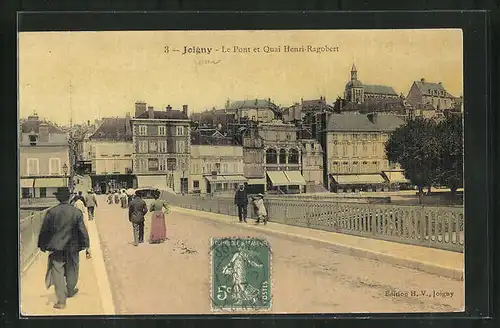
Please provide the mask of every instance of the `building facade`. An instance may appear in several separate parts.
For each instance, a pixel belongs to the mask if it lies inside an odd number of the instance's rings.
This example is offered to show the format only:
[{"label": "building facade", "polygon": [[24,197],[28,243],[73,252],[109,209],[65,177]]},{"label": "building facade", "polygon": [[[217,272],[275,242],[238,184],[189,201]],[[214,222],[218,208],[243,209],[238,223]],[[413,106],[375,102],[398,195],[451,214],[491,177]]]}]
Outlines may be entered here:
[{"label": "building facade", "polygon": [[239,133],[241,133],[241,143],[243,147],[243,167],[244,175],[248,180],[248,190],[252,193],[263,193],[266,189],[266,175],[264,165],[264,159],[265,155],[264,148],[264,143],[262,138],[259,134],[258,128],[256,124],[249,124],[248,126],[240,129]]},{"label": "building facade", "polygon": [[306,182],[306,192],[312,192],[320,190],[324,190],[323,187],[324,183],[323,178],[323,160],[324,152],[320,143],[316,139],[310,138],[300,140],[301,144],[302,160],[302,174]]},{"label": "building facade", "polygon": [[348,102],[357,103],[363,103],[368,100],[397,99],[399,96],[392,87],[383,85],[367,85],[362,83],[358,78],[358,72],[356,67],[353,63],[351,70],[351,77],[350,81],[346,84],[345,89],[344,97]]},{"label": "building facade", "polygon": [[191,164],[189,176],[192,184],[191,189],[193,193],[229,193],[233,194],[238,184],[248,182],[244,176],[243,163],[243,146],[223,144],[219,145],[211,145],[191,144]]},{"label": "building facade", "polygon": [[298,128],[294,124],[284,123],[278,120],[275,120],[269,123],[262,123],[258,125],[258,133],[262,139],[263,145],[264,161],[263,165],[266,176],[266,190],[271,192],[284,193],[298,193],[303,192],[306,182],[302,174],[302,151],[301,144],[297,137]]},{"label": "building facade", "polygon": [[84,158],[90,160],[91,164],[91,171],[90,176],[92,180],[92,186],[97,193],[105,193],[108,191],[125,188],[134,188],[138,185],[133,174],[133,163],[132,158],[134,150],[133,144],[132,127],[130,115],[128,115],[124,118],[104,118],[101,124],[93,134],[88,139],[84,144],[84,148],[86,153]]},{"label": "building facade", "polygon": [[36,114],[29,117],[21,126],[19,140],[19,148],[20,192],[22,198],[50,198],[55,197],[53,194],[59,187],[68,186],[72,168],[70,163],[68,135],[51,124],[47,122],[41,122]]},{"label": "building facade", "polygon": [[237,101],[230,103],[226,109],[226,113],[233,113],[235,120],[240,121],[244,118],[254,122],[270,122],[275,119],[279,117],[279,110],[277,106],[271,102],[271,100],[256,99],[252,100]]},{"label": "building facade", "polygon": [[414,81],[407,96],[407,101],[417,112],[422,109],[428,109],[428,107],[432,107],[434,109],[439,111],[451,109],[455,109],[456,104],[461,101],[449,93],[448,93],[441,82],[437,83],[428,82],[423,78],[419,81]]},{"label": "building facade", "polygon": [[399,166],[389,163],[385,154],[385,144],[389,137],[391,132],[405,123],[402,119],[395,115],[374,113],[366,115],[354,113],[345,113],[343,114],[333,114],[329,116],[326,130],[327,164],[327,169],[329,180],[329,190],[334,191],[357,191],[361,190],[370,191],[388,189],[388,182],[381,173],[384,171],[399,170]]},{"label": "building facade", "polygon": [[154,187],[164,190],[168,188],[178,193],[188,193],[192,188],[189,182],[190,158],[190,149],[191,143],[190,132],[191,128],[187,105],[183,105],[183,110],[173,110],[169,104],[164,111],[157,110],[143,102],[136,102],[135,117],[131,119],[133,139],[133,171],[137,177],[138,187]]}]

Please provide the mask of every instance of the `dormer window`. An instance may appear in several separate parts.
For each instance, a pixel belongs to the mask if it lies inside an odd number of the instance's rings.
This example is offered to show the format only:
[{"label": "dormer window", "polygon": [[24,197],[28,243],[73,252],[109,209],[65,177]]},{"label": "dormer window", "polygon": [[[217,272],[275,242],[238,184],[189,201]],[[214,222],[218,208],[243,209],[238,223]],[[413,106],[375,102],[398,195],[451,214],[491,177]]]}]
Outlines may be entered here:
[{"label": "dormer window", "polygon": [[29,134],[29,139],[31,147],[32,146],[36,146],[38,137],[36,133],[33,131]]}]

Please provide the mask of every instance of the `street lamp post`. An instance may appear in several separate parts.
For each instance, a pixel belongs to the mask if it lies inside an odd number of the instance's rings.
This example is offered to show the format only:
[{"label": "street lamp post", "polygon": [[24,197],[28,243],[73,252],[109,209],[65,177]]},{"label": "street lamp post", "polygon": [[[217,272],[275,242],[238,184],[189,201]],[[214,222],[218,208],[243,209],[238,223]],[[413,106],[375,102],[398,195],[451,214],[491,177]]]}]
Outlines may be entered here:
[{"label": "street lamp post", "polygon": [[66,163],[65,163],[62,168],[63,170],[65,182],[66,186],[68,186],[67,175],[68,171],[68,167]]}]

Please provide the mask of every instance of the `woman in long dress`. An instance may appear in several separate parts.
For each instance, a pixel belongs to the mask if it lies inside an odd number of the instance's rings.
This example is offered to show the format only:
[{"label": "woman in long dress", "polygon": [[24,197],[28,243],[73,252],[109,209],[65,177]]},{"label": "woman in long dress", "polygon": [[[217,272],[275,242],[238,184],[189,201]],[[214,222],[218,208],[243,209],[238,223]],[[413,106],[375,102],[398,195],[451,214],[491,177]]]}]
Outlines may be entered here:
[{"label": "woman in long dress", "polygon": [[81,210],[82,211],[84,220],[88,220],[88,212],[87,208],[84,203],[82,199],[83,198],[77,198],[76,202],[74,203],[74,207]]},{"label": "woman in long dress", "polygon": [[160,193],[158,192],[154,194],[154,199],[150,207],[150,212],[152,212],[151,219],[150,239],[150,243],[159,243],[163,242],[167,239],[166,230],[165,214],[169,214],[169,207],[165,201],[159,199]]}]

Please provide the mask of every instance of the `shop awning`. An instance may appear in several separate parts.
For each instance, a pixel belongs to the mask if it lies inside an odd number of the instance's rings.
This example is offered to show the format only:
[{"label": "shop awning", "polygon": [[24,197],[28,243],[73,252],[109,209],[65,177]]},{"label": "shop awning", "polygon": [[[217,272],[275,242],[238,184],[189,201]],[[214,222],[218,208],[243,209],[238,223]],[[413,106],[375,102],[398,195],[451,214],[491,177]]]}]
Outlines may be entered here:
[{"label": "shop awning", "polygon": [[403,171],[384,171],[384,173],[387,177],[388,178],[390,183],[409,183],[409,180],[406,179]]},{"label": "shop awning", "polygon": [[306,182],[300,171],[285,171],[285,176],[288,178],[290,186],[291,185],[306,185]]},{"label": "shop awning", "polygon": [[138,188],[156,188],[160,190],[169,190],[169,188],[167,188],[167,176],[165,175],[142,176],[138,175],[137,180]]},{"label": "shop awning", "polygon": [[265,185],[266,183],[266,179],[264,178],[251,178],[249,179],[248,180],[248,185]]},{"label": "shop awning", "polygon": [[33,183],[34,179],[26,178],[24,179],[20,179],[20,182],[21,188],[31,188],[33,187]]},{"label": "shop awning", "polygon": [[290,185],[290,184],[287,178],[283,172],[281,171],[268,171],[267,174],[273,186],[279,186]]},{"label": "shop awning", "polygon": [[241,175],[234,175],[228,176],[224,175],[223,177],[225,178],[226,182],[234,183],[241,182],[247,182],[247,178]]},{"label": "shop awning", "polygon": [[204,177],[211,183],[225,183],[230,182],[226,180],[224,176],[219,175],[215,176],[209,175]]},{"label": "shop awning", "polygon": [[357,174],[347,175],[341,175],[331,174],[332,178],[340,185],[354,185],[377,184],[381,184],[385,183],[385,179],[379,174],[363,174],[355,175]]},{"label": "shop awning", "polygon": [[35,187],[38,188],[52,188],[63,187],[67,186],[68,178],[61,177],[59,178],[36,178],[35,181]]}]

